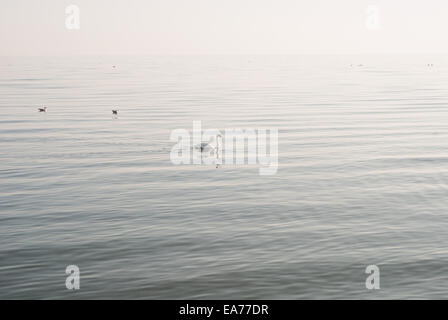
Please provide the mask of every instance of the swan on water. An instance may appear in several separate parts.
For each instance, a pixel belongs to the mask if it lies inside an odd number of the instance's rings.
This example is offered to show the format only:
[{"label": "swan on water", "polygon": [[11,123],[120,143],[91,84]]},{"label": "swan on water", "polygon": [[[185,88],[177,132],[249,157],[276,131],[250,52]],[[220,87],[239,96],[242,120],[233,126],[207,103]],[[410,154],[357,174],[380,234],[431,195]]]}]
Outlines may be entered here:
[{"label": "swan on water", "polygon": [[[216,135],[216,146],[214,146],[211,144],[207,142],[203,142],[196,146],[194,147],[201,152],[201,157],[202,159],[202,154],[203,152],[207,152],[213,150],[215,151],[216,161],[218,162],[218,161],[220,157],[219,152],[221,147],[219,141],[222,140],[222,136],[220,134]],[[219,168],[221,164],[217,163],[216,164],[216,168]]]},{"label": "swan on water", "polygon": [[216,146],[214,146],[211,144],[207,142],[203,142],[198,145],[196,145],[196,149],[201,151],[202,152],[208,151],[211,150],[218,150],[220,146],[219,143],[219,138],[223,139],[222,138],[222,136],[218,134],[216,137]]}]

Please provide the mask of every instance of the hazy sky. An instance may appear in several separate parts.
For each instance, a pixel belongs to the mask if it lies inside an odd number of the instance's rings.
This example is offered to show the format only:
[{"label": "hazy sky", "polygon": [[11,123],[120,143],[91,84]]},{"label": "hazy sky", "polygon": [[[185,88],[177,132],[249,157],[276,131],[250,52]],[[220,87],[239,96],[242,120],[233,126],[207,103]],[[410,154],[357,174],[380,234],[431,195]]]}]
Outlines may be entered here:
[{"label": "hazy sky", "polygon": [[[0,55],[66,55],[89,54],[155,54],[258,53],[262,54],[275,53],[286,54],[321,53],[448,53],[446,34],[448,28],[448,0],[382,0],[378,1],[354,0],[131,0],[0,0]],[[80,30],[70,30],[66,28],[66,6],[76,4],[80,10]],[[366,10],[370,4],[379,8],[379,29],[368,30],[366,24],[369,14]]]}]

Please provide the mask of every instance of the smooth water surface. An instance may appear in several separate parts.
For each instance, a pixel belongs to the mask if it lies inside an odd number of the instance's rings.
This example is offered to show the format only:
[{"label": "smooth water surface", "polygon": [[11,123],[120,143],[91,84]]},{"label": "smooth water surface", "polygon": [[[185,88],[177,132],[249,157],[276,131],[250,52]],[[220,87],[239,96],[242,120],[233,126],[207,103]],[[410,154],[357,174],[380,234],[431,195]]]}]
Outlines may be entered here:
[{"label": "smooth water surface", "polygon": [[[448,59],[443,57],[359,56],[179,56],[121,57],[108,56],[72,58],[1,58],[0,72],[0,299],[110,298],[139,299],[193,299],[442,298],[448,297]],[[192,130],[193,121],[201,121],[206,128],[279,128],[279,166],[277,175],[261,176],[256,166],[228,165],[218,168],[201,165],[172,165],[170,158],[172,129]],[[65,289],[65,267],[74,264],[81,269],[81,289],[75,292]],[[381,268],[381,290],[367,291],[365,267],[374,264]],[[36,112],[43,104],[49,108],[47,113]],[[120,109],[118,117],[111,116],[114,108]]]}]

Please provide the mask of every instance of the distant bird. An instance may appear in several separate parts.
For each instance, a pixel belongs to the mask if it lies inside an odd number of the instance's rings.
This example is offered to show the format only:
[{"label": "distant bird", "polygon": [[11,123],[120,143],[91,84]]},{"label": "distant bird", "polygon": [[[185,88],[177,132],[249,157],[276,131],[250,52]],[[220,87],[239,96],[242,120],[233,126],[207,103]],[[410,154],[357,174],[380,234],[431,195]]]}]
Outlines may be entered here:
[{"label": "distant bird", "polygon": [[112,110],[113,115],[118,115],[118,110]]},{"label": "distant bird", "polygon": [[47,111],[47,107],[42,107],[44,108],[38,108],[38,111],[41,112],[46,112]]}]

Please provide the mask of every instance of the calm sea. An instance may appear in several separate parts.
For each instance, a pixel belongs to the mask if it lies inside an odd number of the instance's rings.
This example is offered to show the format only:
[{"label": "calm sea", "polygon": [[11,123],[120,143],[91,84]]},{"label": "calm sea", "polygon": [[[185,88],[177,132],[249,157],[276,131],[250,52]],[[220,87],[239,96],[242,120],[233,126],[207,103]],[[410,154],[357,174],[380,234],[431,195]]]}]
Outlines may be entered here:
[{"label": "calm sea", "polygon": [[[448,288],[448,58],[420,56],[180,56],[104,57],[26,58],[1,58],[0,70],[0,299],[67,299],[187,299],[447,298]],[[217,170],[214,166],[172,164],[170,133],[175,129],[192,130],[193,121],[202,121],[203,128],[279,128],[279,166],[277,175],[260,176],[257,166],[225,165]],[[81,270],[81,289],[75,292],[65,289],[65,267],[76,264]],[[381,290],[366,290],[366,266],[379,266]],[[47,113],[36,112],[43,104],[49,108]],[[111,109],[119,109],[118,117],[112,117]]]}]

